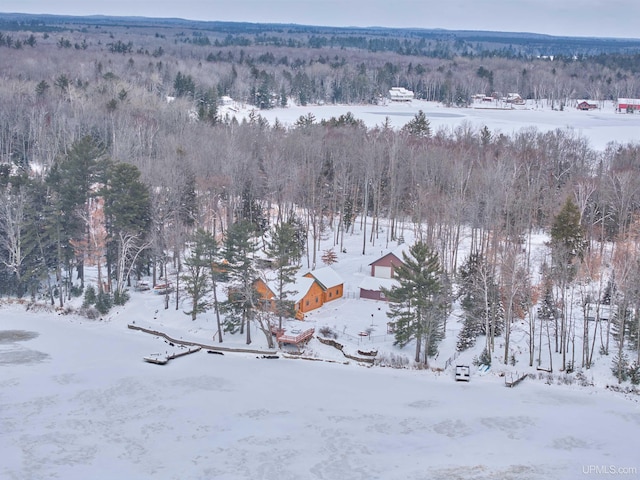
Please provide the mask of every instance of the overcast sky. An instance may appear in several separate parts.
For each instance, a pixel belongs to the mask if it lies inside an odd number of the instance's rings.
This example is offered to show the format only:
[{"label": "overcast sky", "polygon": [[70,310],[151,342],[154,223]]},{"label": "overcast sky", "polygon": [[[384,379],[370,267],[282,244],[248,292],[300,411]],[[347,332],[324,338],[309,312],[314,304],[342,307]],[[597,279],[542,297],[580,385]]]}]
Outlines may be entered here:
[{"label": "overcast sky", "polygon": [[100,2],[81,0],[0,0],[0,11],[7,12],[89,15],[98,14],[124,16],[175,17],[184,19],[281,23],[293,23],[309,25],[406,27],[482,30],[543,33],[555,35],[640,38],[640,0],[208,0],[108,0]]}]

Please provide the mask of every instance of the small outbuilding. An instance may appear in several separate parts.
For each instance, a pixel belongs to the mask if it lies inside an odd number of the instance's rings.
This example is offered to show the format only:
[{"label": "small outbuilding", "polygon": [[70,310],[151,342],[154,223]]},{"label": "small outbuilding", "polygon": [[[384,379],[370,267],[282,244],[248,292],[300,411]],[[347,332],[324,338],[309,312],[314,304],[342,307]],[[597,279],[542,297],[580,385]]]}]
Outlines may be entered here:
[{"label": "small outbuilding", "polygon": [[576,108],[579,110],[588,111],[597,109],[598,107],[597,103],[595,101],[587,100],[582,100],[577,102]]},{"label": "small outbuilding", "polygon": [[388,300],[383,291],[385,289],[389,290],[400,284],[394,279],[371,277],[364,277],[359,286],[360,294],[360,298],[362,298],[380,301],[388,301]]},{"label": "small outbuilding", "polygon": [[633,113],[640,110],[640,99],[628,98],[618,98],[617,107],[617,111],[620,112]]},{"label": "small outbuilding", "polygon": [[371,276],[378,278],[385,278],[389,279],[394,278],[394,268],[404,263],[403,261],[395,252],[391,252],[379,258],[370,264]]}]

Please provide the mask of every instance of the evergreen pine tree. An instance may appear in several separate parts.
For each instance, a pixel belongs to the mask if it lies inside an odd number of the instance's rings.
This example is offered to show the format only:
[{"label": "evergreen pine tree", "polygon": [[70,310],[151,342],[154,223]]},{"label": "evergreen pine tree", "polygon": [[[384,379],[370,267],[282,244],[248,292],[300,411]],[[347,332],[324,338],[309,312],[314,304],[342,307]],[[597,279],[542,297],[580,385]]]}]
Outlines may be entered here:
[{"label": "evergreen pine tree", "polygon": [[248,180],[244,185],[242,193],[242,202],[237,216],[243,221],[249,222],[252,226],[251,228],[260,236],[264,234],[267,230],[269,222],[259,201],[252,190],[252,185]]},{"label": "evergreen pine tree", "polygon": [[616,354],[613,359],[611,365],[611,371],[613,375],[617,378],[619,384],[628,379],[628,373],[629,363],[628,358],[623,351],[620,355]]},{"label": "evergreen pine tree", "polygon": [[418,242],[409,249],[409,255],[403,252],[403,263],[395,268],[395,278],[400,286],[383,290],[389,301],[389,311],[387,315],[395,322],[395,339],[394,344],[403,347],[415,339],[416,345],[415,361],[428,365],[428,357],[435,352],[438,340],[442,337],[442,327],[444,320],[443,306],[441,302],[442,282],[442,271],[437,253],[432,251],[424,242]]},{"label": "evergreen pine tree", "polygon": [[85,290],[84,297],[83,305],[84,307],[88,307],[94,305],[95,305],[97,298],[95,289],[92,285],[88,285]]},{"label": "evergreen pine tree", "polygon": [[576,260],[582,260],[586,246],[586,242],[584,238],[582,226],[580,220],[580,213],[577,206],[569,196],[559,213],[554,219],[550,232],[553,264],[554,270],[557,275],[564,277],[569,281],[575,276],[576,270]]},{"label": "evergreen pine tree", "polygon": [[208,274],[210,270],[210,265],[207,253],[207,234],[202,230],[197,230],[193,236],[189,253],[184,260],[184,264],[187,273],[181,277],[185,283],[185,288],[192,301],[192,306],[191,310],[185,313],[191,316],[192,321],[196,320],[198,314],[206,312],[208,308],[208,303],[206,300],[206,295],[208,291]]},{"label": "evergreen pine tree", "polygon": [[204,253],[209,269],[211,284],[211,288],[213,295],[213,304],[216,317],[218,337],[219,344],[223,342],[222,333],[222,327],[220,315],[220,307],[217,295],[217,282],[221,280],[225,277],[225,268],[221,260],[221,252],[218,243],[213,235],[208,232],[201,230],[201,238],[204,248]]},{"label": "evergreen pine tree", "polygon": [[415,115],[413,119],[408,122],[401,130],[405,132],[411,136],[417,138],[429,138],[431,135],[431,128],[430,123],[425,114],[422,110],[418,110],[420,111]]},{"label": "evergreen pine tree", "polygon": [[116,284],[114,290],[121,294],[129,280],[129,276],[133,268],[143,251],[148,248],[150,244],[146,239],[151,225],[151,206],[149,189],[140,179],[140,172],[134,165],[119,163],[111,166],[107,171],[105,185],[101,192],[104,199],[104,210],[107,234],[107,262],[108,272],[115,272]]},{"label": "evergreen pine tree", "polygon": [[275,272],[275,285],[277,289],[275,303],[275,312],[278,316],[279,320],[279,329],[282,329],[282,320],[284,316],[291,316],[293,313],[293,303],[288,299],[297,292],[291,289],[290,285],[294,282],[296,272],[300,269],[296,263],[299,259],[301,254],[297,240],[295,226],[290,222],[285,222],[274,226],[272,230],[271,240],[267,246],[267,255],[272,259]]},{"label": "evergreen pine tree", "polygon": [[79,278],[84,282],[83,262],[85,254],[85,247],[88,243],[88,233],[90,200],[98,194],[93,187],[97,184],[102,184],[108,163],[103,145],[91,136],[84,136],[73,144],[67,154],[58,161],[49,175],[49,183],[56,192],[57,205],[61,218],[61,226],[65,241],[69,246],[64,248],[66,261],[77,260]]},{"label": "evergreen pine tree", "polygon": [[464,312],[463,326],[458,335],[457,350],[461,351],[475,345],[478,335],[493,336],[499,336],[502,332],[504,317],[504,311],[498,285],[482,255],[475,253],[470,255],[459,270],[460,287],[459,292],[461,306]]},{"label": "evergreen pine tree", "polygon": [[640,383],[640,365],[638,362],[634,361],[628,367],[627,371],[628,377],[632,385],[639,385]]},{"label": "evergreen pine tree", "polygon": [[255,282],[258,277],[255,259],[255,254],[257,250],[256,233],[255,225],[247,220],[241,220],[229,226],[226,237],[224,255],[227,262],[226,267],[230,282],[228,298],[224,306],[227,316],[224,327],[226,331],[234,333],[238,331],[242,334],[246,327],[246,343],[251,344],[250,322],[258,303],[259,297],[255,287]]}]

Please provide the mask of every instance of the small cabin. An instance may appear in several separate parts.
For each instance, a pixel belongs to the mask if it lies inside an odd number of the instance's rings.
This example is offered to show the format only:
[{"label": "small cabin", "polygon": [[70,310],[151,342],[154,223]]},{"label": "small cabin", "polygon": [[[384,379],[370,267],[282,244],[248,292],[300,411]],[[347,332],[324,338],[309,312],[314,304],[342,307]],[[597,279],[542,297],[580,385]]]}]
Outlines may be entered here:
[{"label": "small cabin", "polygon": [[579,110],[587,111],[592,110],[594,110],[598,108],[598,106],[596,102],[588,100],[582,100],[577,103],[576,108]]}]

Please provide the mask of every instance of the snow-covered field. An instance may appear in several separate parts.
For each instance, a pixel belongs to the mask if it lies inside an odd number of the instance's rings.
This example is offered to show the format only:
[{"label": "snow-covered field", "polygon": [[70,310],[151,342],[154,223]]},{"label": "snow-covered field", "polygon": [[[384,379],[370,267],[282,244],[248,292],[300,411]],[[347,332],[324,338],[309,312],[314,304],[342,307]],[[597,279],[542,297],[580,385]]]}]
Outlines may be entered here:
[{"label": "snow-covered field", "polygon": [[[474,375],[469,384],[454,383],[450,372],[410,371],[288,359],[265,359],[249,354],[209,355],[204,350],[160,366],[142,362],[143,355],[168,348],[163,340],[127,329],[126,324],[140,315],[130,308],[121,309],[107,321],[92,322],[73,317],[23,312],[23,307],[3,306],[0,310],[0,478],[13,479],[293,479],[578,479],[595,467],[630,473],[640,468],[637,452],[637,433],[640,426],[639,403],[603,389],[559,386],[526,380],[513,390],[504,387],[502,377]],[[7,336],[7,329],[33,333],[29,335]],[[185,332],[191,321],[184,315]]]},{"label": "snow-covered field", "polygon": [[[484,376],[473,370],[470,383],[455,383],[452,370],[406,370],[358,365],[333,348],[312,339],[305,352],[306,359],[266,359],[250,353],[209,354],[206,349],[159,366],[144,362],[143,356],[181,351],[161,338],[127,328],[130,323],[161,331],[174,338],[214,345],[215,317],[210,311],[193,322],[182,312],[190,306],[164,308],[163,298],[150,292],[131,292],[131,301],[98,320],[44,311],[26,311],[24,306],[0,299],[0,479],[323,479],[566,479],[614,476],[633,478],[639,476],[638,433],[640,426],[640,398],[608,390],[610,358],[597,359],[595,367],[585,373],[594,386],[560,385],[562,377],[527,379],[515,388],[504,388],[505,379],[523,372],[537,373],[528,366],[524,333],[516,329],[511,338],[519,360],[515,366],[501,366],[498,360]],[[612,105],[596,112],[556,111],[543,107],[509,111],[450,109],[416,100],[409,105],[296,107],[259,112],[269,120],[290,123],[312,111],[318,120],[351,112],[370,126],[383,123],[386,115],[399,128],[422,108],[435,128],[454,128],[463,122],[509,133],[531,125],[539,129],[571,128],[588,137],[594,148],[605,148],[607,141],[637,141],[640,116],[614,113]],[[358,285],[369,272],[369,264],[398,245],[385,243],[383,230],[379,241],[362,255],[362,238],[357,233],[344,242],[348,253],[339,253],[335,268],[345,281],[345,296],[309,314],[304,323],[290,322],[287,329],[332,327],[348,353],[376,349],[380,355],[413,358],[411,345],[402,350],[393,346],[393,337],[386,333],[386,303],[357,299]],[[441,369],[454,353],[458,325],[454,311],[434,366]],[[223,346],[245,347],[244,337],[225,335]],[[254,329],[252,348],[267,350],[265,337]],[[455,362],[470,364],[483,345],[461,355]],[[370,328],[371,336],[358,335]],[[322,248],[332,247],[329,239]]]},{"label": "snow-covered field", "polygon": [[[400,128],[413,118],[418,111],[422,110],[429,120],[434,131],[443,128],[450,131],[462,125],[466,125],[478,130],[486,125],[493,134],[500,133],[510,135],[526,128],[534,127],[543,132],[557,129],[568,130],[588,139],[590,146],[597,150],[603,150],[609,142],[623,143],[640,141],[640,115],[635,114],[617,113],[613,102],[603,102],[602,108],[591,111],[581,111],[571,106],[565,106],[563,110],[555,109],[546,101],[527,101],[526,105],[506,109],[488,108],[482,104],[475,104],[468,108],[446,107],[439,103],[416,100],[406,103],[387,103],[383,105],[332,105],[294,106],[257,111],[272,124],[276,118],[283,124],[287,126],[293,125],[300,117],[312,113],[318,121],[335,117],[351,112],[356,119],[360,119],[369,127],[382,126],[387,116],[393,128]],[[231,111],[227,105],[220,108],[220,114],[247,118],[252,107],[234,104]]]}]

